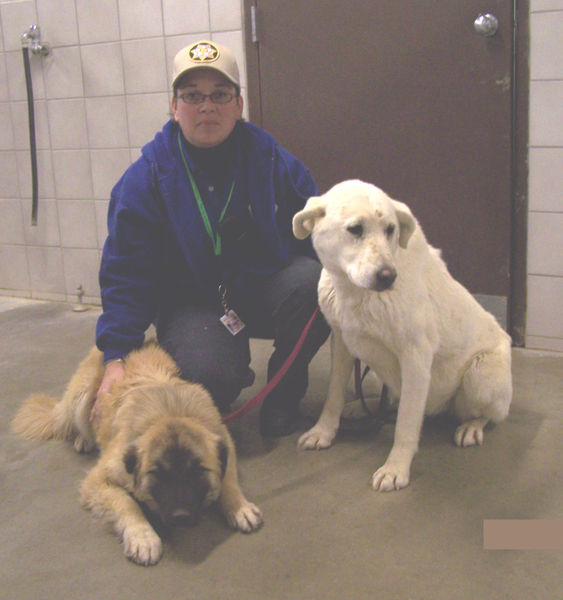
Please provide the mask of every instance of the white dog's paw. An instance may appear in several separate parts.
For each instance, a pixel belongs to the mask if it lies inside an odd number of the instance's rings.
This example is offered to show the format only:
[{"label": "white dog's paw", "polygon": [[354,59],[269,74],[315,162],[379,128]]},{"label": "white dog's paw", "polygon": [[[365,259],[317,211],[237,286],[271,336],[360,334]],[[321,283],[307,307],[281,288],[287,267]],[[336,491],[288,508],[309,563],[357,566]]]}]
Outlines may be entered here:
[{"label": "white dog's paw", "polygon": [[146,566],[157,564],[162,555],[162,543],[160,538],[149,524],[125,528],[123,535],[124,551],[127,558],[138,564]]},{"label": "white dog's paw", "polygon": [[298,447],[305,449],[322,449],[330,447],[336,434],[336,429],[326,429],[316,424],[313,428],[303,434],[298,441]]},{"label": "white dog's paw", "polygon": [[345,404],[341,414],[341,419],[356,420],[360,420],[377,413],[378,405],[378,398],[374,397],[370,398],[366,398],[365,402],[369,412],[368,414],[361,400],[355,400],[348,402]]},{"label": "white dog's paw", "polygon": [[226,517],[231,527],[240,531],[247,533],[257,530],[263,522],[262,514],[259,508],[254,504],[245,500],[244,502],[237,511],[226,515]]},{"label": "white dog's paw", "polygon": [[484,435],[483,430],[488,421],[487,419],[479,418],[461,424],[456,430],[454,436],[455,444],[459,447],[467,447],[477,445],[482,445]]},{"label": "white dog's paw", "polygon": [[375,472],[372,477],[372,486],[375,491],[390,491],[402,489],[409,484],[410,466],[393,465],[386,463]]}]

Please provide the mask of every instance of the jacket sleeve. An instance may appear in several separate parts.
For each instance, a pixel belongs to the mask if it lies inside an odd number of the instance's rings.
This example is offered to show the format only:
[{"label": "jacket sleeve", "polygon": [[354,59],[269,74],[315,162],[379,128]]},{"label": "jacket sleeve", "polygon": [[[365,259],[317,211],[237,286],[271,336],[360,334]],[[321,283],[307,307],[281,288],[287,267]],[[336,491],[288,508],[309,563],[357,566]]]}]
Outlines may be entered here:
[{"label": "jacket sleeve", "polygon": [[103,251],[99,276],[103,311],[98,321],[96,331],[96,342],[99,349],[103,351],[105,361],[123,356],[143,344],[145,331],[155,319],[158,305],[159,275],[163,249],[163,219],[160,207],[158,188],[149,163],[142,157],[128,169],[112,191],[108,214],[108,235]]}]

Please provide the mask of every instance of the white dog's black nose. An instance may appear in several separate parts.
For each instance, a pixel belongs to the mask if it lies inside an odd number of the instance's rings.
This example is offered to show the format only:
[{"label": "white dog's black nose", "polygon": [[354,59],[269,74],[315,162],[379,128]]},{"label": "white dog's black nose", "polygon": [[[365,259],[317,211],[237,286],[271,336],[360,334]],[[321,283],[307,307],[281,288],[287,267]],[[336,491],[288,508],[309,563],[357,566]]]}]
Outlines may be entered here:
[{"label": "white dog's black nose", "polygon": [[395,269],[390,267],[382,267],[376,274],[374,289],[377,291],[383,291],[389,289],[393,284],[396,278],[397,274]]}]

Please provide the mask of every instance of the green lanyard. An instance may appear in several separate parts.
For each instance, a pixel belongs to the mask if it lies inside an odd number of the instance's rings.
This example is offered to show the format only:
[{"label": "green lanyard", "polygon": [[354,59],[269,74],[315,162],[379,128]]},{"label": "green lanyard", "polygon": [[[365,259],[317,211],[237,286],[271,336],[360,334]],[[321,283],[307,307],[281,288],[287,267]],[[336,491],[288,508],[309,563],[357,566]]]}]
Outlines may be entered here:
[{"label": "green lanyard", "polygon": [[[215,256],[220,256],[222,248],[221,245],[221,238],[219,232],[214,233],[206,210],[198,188],[193,175],[190,169],[184,154],[180,137],[180,132],[178,132],[177,140],[185,168],[189,178],[196,201],[207,233],[212,243]],[[235,184],[235,180],[233,180],[225,205],[222,210],[219,219],[219,223],[221,223],[230,204]]]}]

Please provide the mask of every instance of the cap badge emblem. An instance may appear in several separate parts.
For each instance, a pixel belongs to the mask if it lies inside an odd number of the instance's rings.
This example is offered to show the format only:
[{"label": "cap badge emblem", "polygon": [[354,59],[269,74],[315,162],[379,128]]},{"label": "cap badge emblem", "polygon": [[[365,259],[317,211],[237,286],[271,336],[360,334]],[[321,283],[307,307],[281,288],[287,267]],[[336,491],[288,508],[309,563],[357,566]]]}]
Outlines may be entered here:
[{"label": "cap badge emblem", "polygon": [[219,57],[219,52],[216,46],[210,43],[198,43],[193,46],[189,48],[188,53],[189,57],[193,62],[202,63],[206,63],[216,61]]}]

